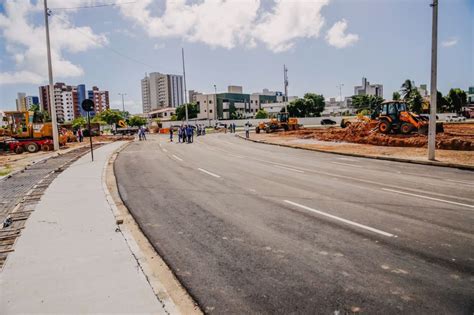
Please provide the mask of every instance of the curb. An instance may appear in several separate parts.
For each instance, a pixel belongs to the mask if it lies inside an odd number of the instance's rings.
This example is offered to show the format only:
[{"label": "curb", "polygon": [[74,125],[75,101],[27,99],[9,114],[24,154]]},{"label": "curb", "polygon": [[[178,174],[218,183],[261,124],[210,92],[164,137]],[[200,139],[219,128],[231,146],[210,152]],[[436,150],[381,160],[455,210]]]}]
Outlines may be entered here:
[{"label": "curb", "polygon": [[102,174],[102,187],[113,216],[116,221],[117,229],[122,235],[127,245],[139,268],[145,277],[150,287],[167,314],[203,314],[198,306],[184,287],[175,276],[172,271],[150,242],[121,198],[118,188],[118,184],[115,176],[114,165],[116,159],[119,153],[129,145],[137,140],[132,140],[126,142],[110,154],[104,166]]},{"label": "curb", "polygon": [[376,156],[366,155],[353,153],[339,152],[335,152],[312,148],[308,148],[293,146],[291,145],[274,143],[262,141],[260,140],[248,139],[241,135],[236,134],[236,136],[244,140],[262,144],[272,145],[302,150],[313,151],[330,154],[334,154],[346,156],[357,157],[398,162],[416,164],[434,166],[442,167],[455,168],[463,170],[474,171],[474,166],[452,163],[448,163],[433,161],[428,161],[408,159],[398,158],[394,157]]}]

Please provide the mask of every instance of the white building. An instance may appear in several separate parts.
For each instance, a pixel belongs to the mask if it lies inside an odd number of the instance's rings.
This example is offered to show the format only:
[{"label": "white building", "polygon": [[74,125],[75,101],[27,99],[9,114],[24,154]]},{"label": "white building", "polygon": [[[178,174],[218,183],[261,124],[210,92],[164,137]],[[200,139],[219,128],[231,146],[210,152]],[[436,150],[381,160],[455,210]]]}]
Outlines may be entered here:
[{"label": "white building", "polygon": [[199,111],[197,117],[197,119],[208,119],[213,120],[217,118],[217,114],[216,101],[217,99],[216,94],[199,94],[197,95],[196,96],[196,103],[197,103],[199,107]]},{"label": "white building", "polygon": [[141,80],[142,96],[143,111],[146,113],[159,109],[169,107],[175,108],[184,103],[183,75],[162,74],[157,72],[153,72],[145,76],[145,78]]},{"label": "white building", "polygon": [[360,86],[355,86],[354,89],[354,95],[371,95],[383,97],[383,85],[381,84],[370,84],[370,82],[366,79],[368,78],[363,77],[362,80],[362,85]]},{"label": "white building", "polygon": [[171,121],[171,117],[176,114],[176,108],[168,107],[169,108],[165,108],[153,111],[148,112],[148,118],[153,119],[159,118],[162,122],[167,121]]},{"label": "white building", "polygon": [[26,111],[28,107],[26,105],[26,93],[17,93],[16,106],[17,111]]}]

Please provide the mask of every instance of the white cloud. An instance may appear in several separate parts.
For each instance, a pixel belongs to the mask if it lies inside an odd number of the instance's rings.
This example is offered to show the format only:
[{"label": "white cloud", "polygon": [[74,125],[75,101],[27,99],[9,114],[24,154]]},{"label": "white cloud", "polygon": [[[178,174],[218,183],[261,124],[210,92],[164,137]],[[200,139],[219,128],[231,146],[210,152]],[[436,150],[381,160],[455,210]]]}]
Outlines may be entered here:
[{"label": "white cloud", "polygon": [[[45,38],[45,32],[43,24],[34,25],[32,21],[34,17],[42,16],[42,0],[33,5],[30,1],[18,0],[11,0],[4,4],[5,13],[0,14],[0,34],[4,39],[7,51],[15,65],[15,70],[10,72],[0,72],[0,84],[30,83],[37,84],[47,81],[47,64]],[[53,69],[55,78],[77,77],[83,75],[83,69],[65,58],[63,52],[78,53],[107,44],[107,37],[95,34],[90,27],[77,27],[72,24],[68,15],[62,14],[53,14],[50,18],[51,50]],[[72,6],[84,3],[84,0],[66,1],[52,0],[49,7]]]},{"label": "white cloud", "polygon": [[443,41],[442,42],[442,46],[445,47],[451,47],[457,45],[458,41],[458,39],[456,38],[450,38],[450,39]]},{"label": "white cloud", "polygon": [[329,45],[333,46],[337,48],[344,48],[352,45],[359,40],[359,36],[356,34],[345,34],[348,25],[346,20],[342,18],[342,20],[337,22],[329,29],[325,38]]},{"label": "white cloud", "polygon": [[166,0],[165,10],[158,15],[157,9],[153,9],[153,0],[143,0],[136,3],[121,7],[121,13],[127,18],[144,29],[150,37],[165,38],[181,38],[187,41],[204,43],[212,47],[221,47],[230,49],[240,45],[251,48],[256,47],[258,42],[265,44],[268,49],[278,52],[290,49],[298,38],[318,38],[324,23],[324,19],[321,13],[322,8],[328,4],[330,0],[275,0],[272,7],[266,11],[261,4],[261,0],[241,0],[237,1],[221,0],[202,0],[197,3],[189,3],[185,0]]}]

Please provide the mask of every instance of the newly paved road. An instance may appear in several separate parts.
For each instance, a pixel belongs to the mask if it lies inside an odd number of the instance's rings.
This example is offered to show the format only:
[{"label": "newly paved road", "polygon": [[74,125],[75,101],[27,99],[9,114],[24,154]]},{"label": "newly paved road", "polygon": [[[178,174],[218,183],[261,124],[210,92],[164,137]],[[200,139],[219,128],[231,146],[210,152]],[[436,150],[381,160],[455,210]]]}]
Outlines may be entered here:
[{"label": "newly paved road", "polygon": [[134,142],[121,152],[114,165],[121,196],[154,246],[171,267],[179,279],[206,312],[219,313],[307,313],[330,314],[360,311],[364,313],[473,314],[474,307],[474,173],[461,170],[349,157],[253,143],[239,139],[227,133],[196,138],[193,144],[170,143],[166,136],[154,136],[145,142]]}]

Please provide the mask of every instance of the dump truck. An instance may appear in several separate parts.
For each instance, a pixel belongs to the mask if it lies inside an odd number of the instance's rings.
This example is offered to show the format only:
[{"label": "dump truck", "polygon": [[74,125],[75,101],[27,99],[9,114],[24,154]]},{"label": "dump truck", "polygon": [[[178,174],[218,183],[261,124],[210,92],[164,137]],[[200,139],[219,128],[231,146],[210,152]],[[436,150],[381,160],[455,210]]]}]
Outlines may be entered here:
[{"label": "dump truck", "polygon": [[264,122],[260,122],[256,127],[256,133],[260,133],[260,131],[264,131],[267,133],[274,132],[280,130],[286,130],[284,131],[293,130],[297,130],[300,126],[297,118],[290,118],[288,113],[278,113],[277,118],[272,118],[268,121]]}]

